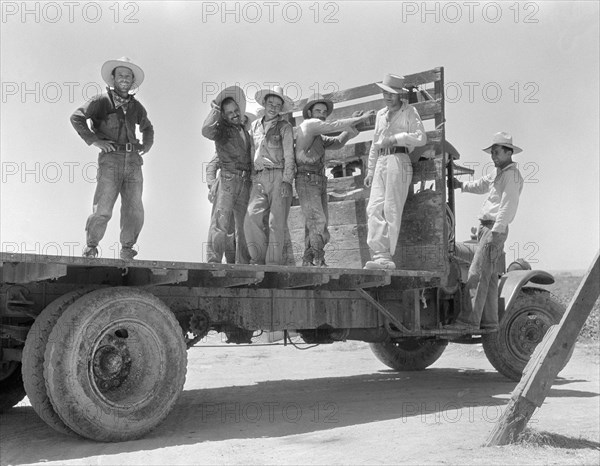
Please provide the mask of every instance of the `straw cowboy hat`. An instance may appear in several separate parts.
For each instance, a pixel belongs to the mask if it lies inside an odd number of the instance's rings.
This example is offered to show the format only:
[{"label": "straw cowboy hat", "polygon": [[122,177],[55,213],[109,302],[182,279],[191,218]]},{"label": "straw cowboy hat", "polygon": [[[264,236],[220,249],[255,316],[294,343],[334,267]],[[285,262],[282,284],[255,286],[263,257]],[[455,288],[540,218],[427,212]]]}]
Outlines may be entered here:
[{"label": "straw cowboy hat", "polygon": [[109,60],[102,65],[101,73],[102,78],[109,87],[114,87],[114,80],[112,74],[113,70],[118,67],[125,67],[130,69],[134,76],[134,87],[139,87],[144,80],[145,75],[142,68],[132,62],[130,58],[126,57],[122,57],[115,60]]},{"label": "straw cowboy hat", "polygon": [[324,98],[321,94],[315,93],[309,97],[307,103],[304,105],[302,113],[304,119],[309,119],[308,112],[312,106],[318,103],[326,104],[327,108],[327,114],[330,115],[333,109],[334,105],[332,101]]},{"label": "straw cowboy hat", "polygon": [[522,149],[512,144],[512,137],[509,133],[503,132],[497,132],[493,137],[492,144],[488,147],[481,150],[487,153],[491,153],[493,145],[500,145],[509,148],[513,150],[513,154],[517,154],[522,152]]},{"label": "straw cowboy hat", "polygon": [[270,95],[274,95],[281,98],[284,103],[280,112],[280,114],[291,112],[293,108],[293,101],[288,97],[284,95],[282,86],[277,85],[270,88],[264,89],[259,90],[255,95],[255,101],[264,108],[264,103],[266,98]]},{"label": "straw cowboy hat", "polygon": [[376,83],[379,87],[388,92],[396,94],[400,94],[402,90],[403,91],[409,90],[405,88],[405,77],[391,74],[386,74],[382,83]]},{"label": "straw cowboy hat", "polygon": [[246,113],[246,98],[245,94],[241,88],[234,85],[224,89],[219,93],[215,99],[215,103],[219,106],[221,106],[222,101],[229,97],[233,99],[239,107],[241,115],[242,114]]}]

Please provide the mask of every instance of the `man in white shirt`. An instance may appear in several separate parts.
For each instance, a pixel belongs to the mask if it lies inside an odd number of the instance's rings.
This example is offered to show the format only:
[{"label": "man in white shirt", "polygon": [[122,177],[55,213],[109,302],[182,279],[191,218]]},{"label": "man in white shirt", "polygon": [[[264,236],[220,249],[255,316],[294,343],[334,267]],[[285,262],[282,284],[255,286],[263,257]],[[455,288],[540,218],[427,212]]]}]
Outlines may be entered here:
[{"label": "man in white shirt", "polygon": [[377,113],[373,140],[368,158],[368,172],[364,182],[366,186],[371,188],[370,196],[367,208],[368,226],[367,243],[373,254],[373,260],[366,263],[364,269],[395,269],[396,265],[392,259],[395,252],[401,225],[402,213],[412,181],[412,165],[409,155],[416,147],[425,145],[427,140],[423,125],[417,110],[401,97],[401,93],[404,89],[404,77],[387,74],[382,83],[376,83],[382,90],[386,107]]},{"label": "man in white shirt", "polygon": [[497,262],[503,252],[503,247],[508,234],[508,226],[513,220],[516,214],[520,195],[522,191],[524,182],[516,164],[512,160],[512,155],[523,151],[512,143],[512,136],[504,131],[494,134],[492,145],[482,150],[491,154],[495,168],[493,172],[475,181],[463,183],[454,179],[454,188],[461,188],[462,192],[469,192],[477,194],[489,194],[480,213],[480,225],[478,231],[478,245],[469,269],[467,281],[465,288],[466,302],[455,322],[444,327],[445,330],[462,332],[477,331],[481,328],[490,331],[497,331],[499,326],[498,319],[498,275],[496,269]]}]

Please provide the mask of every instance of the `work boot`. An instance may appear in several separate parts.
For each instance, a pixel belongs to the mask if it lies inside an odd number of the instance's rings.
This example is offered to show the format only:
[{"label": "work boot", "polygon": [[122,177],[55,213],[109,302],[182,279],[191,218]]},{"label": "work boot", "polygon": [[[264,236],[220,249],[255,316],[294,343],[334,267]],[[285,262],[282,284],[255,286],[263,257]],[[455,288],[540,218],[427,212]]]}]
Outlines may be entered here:
[{"label": "work boot", "polygon": [[380,269],[393,270],[397,269],[395,264],[392,260],[386,259],[378,259],[374,261],[367,261],[364,267],[364,269]]},{"label": "work boot", "polygon": [[96,246],[86,246],[86,247],[83,252],[82,256],[88,258],[96,258],[98,255],[98,250]]},{"label": "work boot", "polygon": [[123,247],[120,252],[120,258],[124,260],[133,260],[136,255],[139,253],[130,247]]},{"label": "work boot", "polygon": [[326,263],[325,262],[325,252],[322,250],[318,250],[318,248],[315,252],[314,258],[314,262],[317,267],[328,267]]}]

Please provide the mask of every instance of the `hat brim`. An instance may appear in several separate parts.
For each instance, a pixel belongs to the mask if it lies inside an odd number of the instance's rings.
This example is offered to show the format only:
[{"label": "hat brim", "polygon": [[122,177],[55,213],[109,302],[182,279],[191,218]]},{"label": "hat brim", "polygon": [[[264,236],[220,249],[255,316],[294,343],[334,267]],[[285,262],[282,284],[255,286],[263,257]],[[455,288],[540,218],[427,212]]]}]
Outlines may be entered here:
[{"label": "hat brim", "polygon": [[244,113],[247,118],[249,123],[251,123],[257,119],[258,117],[257,115],[251,112],[246,111]]},{"label": "hat brim", "polygon": [[316,100],[308,101],[303,108],[302,114],[304,119],[306,119],[311,118],[308,116],[308,112],[311,108],[313,106],[318,103],[326,104],[327,108],[328,116],[332,113],[333,109],[334,106],[332,101],[325,99],[320,99]]},{"label": "hat brim", "polygon": [[231,86],[224,89],[219,93],[215,99],[215,103],[220,106],[223,100],[227,98],[232,98],[236,102],[240,109],[240,113],[242,114],[246,113],[246,98],[245,94],[241,88],[237,86]]},{"label": "hat brim", "polygon": [[503,144],[495,143],[486,148],[482,149],[485,153],[491,154],[491,152],[493,145],[498,145],[509,148],[513,150],[513,155],[515,155],[523,151],[522,150],[522,149],[517,146],[515,146],[511,144]]},{"label": "hat brim", "polygon": [[101,70],[101,74],[102,78],[106,84],[110,87],[114,87],[114,80],[112,74],[113,70],[118,67],[125,67],[131,69],[134,75],[134,84],[131,88],[136,88],[140,86],[144,80],[145,75],[141,67],[132,63],[119,60],[109,60],[103,64]]},{"label": "hat brim", "polygon": [[260,106],[265,107],[264,102],[265,98],[269,95],[274,95],[282,99],[284,103],[282,108],[279,114],[283,114],[291,112],[293,108],[293,101],[288,97],[284,95],[276,93],[271,89],[263,89],[258,91],[255,95],[255,100]]},{"label": "hat brim", "polygon": [[409,90],[403,87],[401,88],[393,88],[382,83],[374,83],[382,89],[388,92],[396,94],[400,94],[403,91],[407,91]]}]

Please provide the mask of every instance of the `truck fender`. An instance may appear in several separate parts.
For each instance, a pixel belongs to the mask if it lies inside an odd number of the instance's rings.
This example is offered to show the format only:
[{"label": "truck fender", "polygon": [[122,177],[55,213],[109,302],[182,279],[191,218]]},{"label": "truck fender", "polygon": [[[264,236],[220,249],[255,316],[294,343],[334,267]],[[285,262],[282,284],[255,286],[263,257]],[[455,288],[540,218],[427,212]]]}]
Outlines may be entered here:
[{"label": "truck fender", "polygon": [[549,285],[555,282],[553,276],[547,272],[539,270],[515,270],[502,275],[499,281],[499,312],[500,314],[511,307],[521,289],[526,283],[531,282],[536,284]]}]

